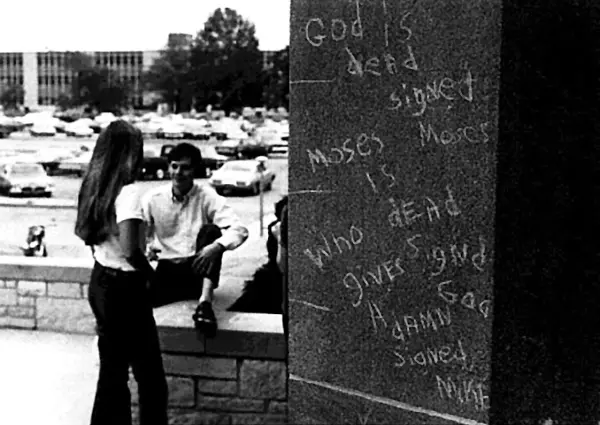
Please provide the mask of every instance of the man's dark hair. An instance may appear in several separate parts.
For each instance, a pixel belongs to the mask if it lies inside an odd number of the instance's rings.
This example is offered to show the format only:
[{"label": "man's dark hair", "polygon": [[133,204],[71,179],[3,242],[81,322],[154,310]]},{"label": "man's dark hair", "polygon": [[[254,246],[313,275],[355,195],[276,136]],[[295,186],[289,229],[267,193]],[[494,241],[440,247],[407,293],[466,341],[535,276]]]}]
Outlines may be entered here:
[{"label": "man's dark hair", "polygon": [[188,158],[191,160],[191,164],[194,169],[198,169],[202,164],[202,156],[200,150],[195,146],[191,144],[186,142],[182,142],[173,147],[168,154],[167,158],[169,162],[182,160],[184,158]]}]

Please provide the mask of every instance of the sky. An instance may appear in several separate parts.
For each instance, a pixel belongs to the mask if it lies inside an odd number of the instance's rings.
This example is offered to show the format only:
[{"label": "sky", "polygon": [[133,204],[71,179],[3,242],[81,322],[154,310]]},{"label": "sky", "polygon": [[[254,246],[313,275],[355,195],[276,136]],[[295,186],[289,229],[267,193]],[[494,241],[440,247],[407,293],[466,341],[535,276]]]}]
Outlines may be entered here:
[{"label": "sky", "polygon": [[289,44],[289,24],[290,0],[170,0],[159,2],[144,0],[104,0],[88,3],[77,0],[7,0],[0,10],[3,18],[0,27],[0,52],[42,51],[47,50],[61,51],[65,50],[92,51],[157,50],[164,48],[169,33],[187,33],[196,35],[215,9],[228,7],[235,10],[255,25],[260,50],[280,50]]}]

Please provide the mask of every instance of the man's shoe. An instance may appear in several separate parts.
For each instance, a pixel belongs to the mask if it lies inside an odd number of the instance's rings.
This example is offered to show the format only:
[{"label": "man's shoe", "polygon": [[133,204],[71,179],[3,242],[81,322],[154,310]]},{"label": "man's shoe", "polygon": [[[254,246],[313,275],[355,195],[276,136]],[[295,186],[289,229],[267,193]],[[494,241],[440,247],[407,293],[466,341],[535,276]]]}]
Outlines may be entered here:
[{"label": "man's shoe", "polygon": [[215,315],[210,302],[205,301],[200,303],[199,303],[192,317],[194,321],[196,329],[203,333],[206,337],[211,338],[215,336],[217,328],[217,323]]}]

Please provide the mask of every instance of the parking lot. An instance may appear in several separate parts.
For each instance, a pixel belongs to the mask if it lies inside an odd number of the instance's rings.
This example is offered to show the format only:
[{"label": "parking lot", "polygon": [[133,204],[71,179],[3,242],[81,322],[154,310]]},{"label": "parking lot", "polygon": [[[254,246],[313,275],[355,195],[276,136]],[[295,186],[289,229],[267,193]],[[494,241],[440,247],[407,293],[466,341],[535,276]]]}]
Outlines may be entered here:
[{"label": "parking lot", "polygon": [[[25,240],[27,229],[30,225],[38,224],[47,225],[46,240],[48,246],[49,256],[89,257],[89,250],[73,234],[76,212],[75,208],[39,208],[7,206],[0,206],[0,255],[22,255],[19,247]],[[51,139],[23,137],[17,136],[0,140],[0,156],[21,153],[47,152],[51,150],[72,150],[84,145],[93,150],[94,140],[56,137]],[[273,211],[273,205],[288,191],[288,157],[279,155],[269,158],[268,164],[276,174],[272,189],[263,194],[264,213],[268,220]],[[260,196],[237,193],[228,195],[229,203],[246,226],[259,229]],[[67,200],[74,206],[82,179],[74,175],[53,176],[55,190],[52,199],[58,201]],[[146,141],[146,145],[159,147],[166,143],[176,143],[178,141],[151,139]],[[139,182],[147,189],[164,184],[169,184],[169,180],[155,181]],[[207,179],[198,179],[199,184],[207,184]],[[8,198],[0,196],[0,201],[6,202]],[[31,198],[33,203],[39,202],[35,198]],[[200,143],[215,143],[214,140]]]}]

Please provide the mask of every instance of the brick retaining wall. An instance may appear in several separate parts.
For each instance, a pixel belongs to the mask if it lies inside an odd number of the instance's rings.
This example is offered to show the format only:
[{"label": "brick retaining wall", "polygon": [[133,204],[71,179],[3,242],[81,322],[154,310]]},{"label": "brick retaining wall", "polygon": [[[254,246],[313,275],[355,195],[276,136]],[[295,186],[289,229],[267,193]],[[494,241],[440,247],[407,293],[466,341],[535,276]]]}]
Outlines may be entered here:
[{"label": "brick retaining wall", "polygon": [[[287,380],[286,349],[280,315],[218,312],[219,330],[215,339],[206,339],[194,331],[190,318],[195,304],[183,302],[155,309],[170,394],[170,414],[172,423],[184,425],[217,424],[232,425],[269,424],[285,424],[287,416]],[[0,257],[0,327],[8,327],[69,333],[94,334],[94,320],[87,301],[87,290],[91,269],[91,261],[55,258]],[[131,378],[130,383],[135,394],[135,381]]]}]

